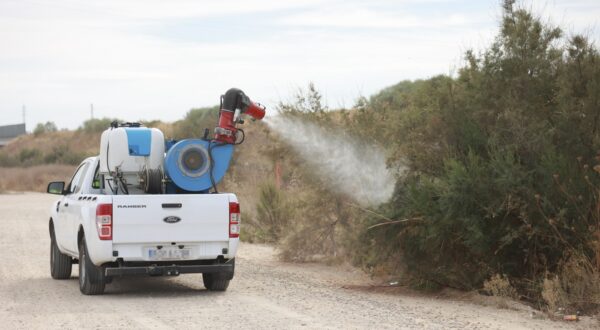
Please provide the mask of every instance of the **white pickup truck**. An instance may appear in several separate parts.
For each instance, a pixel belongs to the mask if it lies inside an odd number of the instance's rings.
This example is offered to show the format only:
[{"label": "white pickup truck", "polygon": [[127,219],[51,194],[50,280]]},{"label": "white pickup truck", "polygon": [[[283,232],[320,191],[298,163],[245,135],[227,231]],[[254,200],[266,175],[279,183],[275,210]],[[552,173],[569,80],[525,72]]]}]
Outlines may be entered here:
[{"label": "white pickup truck", "polygon": [[47,192],[63,196],[52,205],[49,227],[51,242],[50,258],[51,276],[55,279],[66,279],[71,277],[72,264],[79,264],[79,286],[82,293],[88,295],[103,294],[106,284],[111,282],[114,277],[130,275],[173,276],[186,273],[202,273],[204,286],[209,290],[225,291],[233,277],[240,230],[240,210],[237,197],[231,193],[209,194],[162,194],[118,195],[103,187],[103,183],[99,175],[99,157],[86,158],[78,167],[69,184],[62,182],[50,182]]}]

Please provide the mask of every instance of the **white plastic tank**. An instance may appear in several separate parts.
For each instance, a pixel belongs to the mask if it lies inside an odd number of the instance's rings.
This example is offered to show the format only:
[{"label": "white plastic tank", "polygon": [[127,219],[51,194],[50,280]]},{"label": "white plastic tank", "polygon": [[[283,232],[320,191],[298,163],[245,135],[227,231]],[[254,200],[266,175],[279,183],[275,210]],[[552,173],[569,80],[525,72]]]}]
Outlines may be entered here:
[{"label": "white plastic tank", "polygon": [[156,128],[136,127],[119,127],[117,128],[110,128],[104,131],[101,136],[100,153],[100,167],[99,172],[102,174],[107,174],[118,171],[124,174],[138,174],[144,169],[163,169],[165,147],[164,142],[164,136],[162,132]]}]

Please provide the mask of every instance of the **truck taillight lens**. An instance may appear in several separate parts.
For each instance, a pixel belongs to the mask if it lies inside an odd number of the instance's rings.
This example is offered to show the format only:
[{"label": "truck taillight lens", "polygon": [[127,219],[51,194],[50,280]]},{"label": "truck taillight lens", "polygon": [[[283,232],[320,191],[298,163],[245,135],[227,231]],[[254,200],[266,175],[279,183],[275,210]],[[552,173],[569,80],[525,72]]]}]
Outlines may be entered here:
[{"label": "truck taillight lens", "polygon": [[229,237],[232,238],[238,238],[240,233],[240,223],[241,219],[240,208],[239,203],[229,203]]},{"label": "truck taillight lens", "polygon": [[96,210],[96,225],[98,233],[100,240],[112,240],[112,204],[98,204]]}]

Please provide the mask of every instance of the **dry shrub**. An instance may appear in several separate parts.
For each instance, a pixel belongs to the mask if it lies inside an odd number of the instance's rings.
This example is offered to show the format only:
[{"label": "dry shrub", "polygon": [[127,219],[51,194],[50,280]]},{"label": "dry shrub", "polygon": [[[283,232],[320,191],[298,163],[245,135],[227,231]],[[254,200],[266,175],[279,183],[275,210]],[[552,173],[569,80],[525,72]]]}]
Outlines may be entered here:
[{"label": "dry shrub", "polygon": [[315,261],[322,261],[335,262],[336,256],[336,239],[335,235],[336,223],[323,223],[320,218],[315,221],[297,221],[295,226],[290,226],[290,230],[284,237],[278,246],[279,250],[279,256],[286,261],[302,262]]},{"label": "dry shrub", "polygon": [[273,243],[277,243],[286,233],[289,227],[289,223],[293,215],[294,208],[288,200],[283,191],[277,189],[271,181],[268,181],[259,187],[259,199],[256,208],[256,221],[252,220],[248,221],[250,232],[254,237],[248,239],[260,242]]},{"label": "dry shrub", "polygon": [[287,199],[294,210],[292,217],[288,223],[278,246],[281,259],[298,262],[313,261],[324,261],[330,263],[337,263],[341,257],[346,256],[349,250],[350,238],[350,224],[356,215],[354,209],[348,205],[350,201],[346,196],[331,191],[317,179],[313,181],[307,176],[311,173],[304,173],[304,176],[297,176],[303,179],[302,183],[287,192]]},{"label": "dry shrub", "polygon": [[69,165],[55,165],[44,165],[21,168],[6,168],[0,167],[0,191],[27,191],[46,192],[47,184],[51,181],[68,181],[72,175],[76,167]]},{"label": "dry shrub", "polygon": [[556,311],[560,308],[564,308],[569,311],[577,311],[592,312],[600,307],[600,270],[586,256],[579,254],[571,254],[561,266],[560,273],[551,278],[546,278],[543,283],[542,297],[547,304],[549,311]]},{"label": "dry shrub", "polygon": [[30,134],[21,136],[7,144],[2,150],[2,153],[10,157],[17,157],[21,151],[27,149],[31,150],[38,149],[43,151],[44,156],[52,152],[54,147],[58,146],[62,146],[67,150],[73,153],[85,155],[90,155],[97,154],[99,149],[100,133],[87,133],[83,131],[59,131],[57,132],[47,133],[37,136]]},{"label": "dry shrub", "polygon": [[234,191],[245,204],[244,227],[242,236],[245,241],[276,243],[281,259],[300,262],[309,261],[339,262],[344,253],[347,240],[342,237],[351,216],[347,198],[329,189],[299,155],[263,125],[246,126],[247,141],[236,153],[224,185],[230,191]]},{"label": "dry shrub", "polygon": [[279,249],[279,256],[282,260],[290,262],[301,262],[310,261],[314,258],[318,259],[322,256],[319,252],[319,244],[315,241],[316,233],[310,224],[301,223],[298,225],[293,227],[281,241],[278,247]]},{"label": "dry shrub", "polygon": [[[244,124],[244,130],[246,134],[246,139],[244,143],[236,149],[232,160],[231,165],[219,187],[219,191],[226,191],[235,193],[240,201],[243,212],[253,216],[256,220],[257,208],[261,196],[260,189],[266,182],[274,182],[274,174],[273,163],[270,158],[265,156],[274,142],[268,138],[268,130],[264,124],[258,121],[253,123],[251,121]],[[244,221],[248,225],[248,219],[247,215]]]},{"label": "dry shrub", "polygon": [[544,279],[543,283],[542,292],[542,297],[546,303],[549,311],[554,312],[558,311],[558,309],[568,304],[568,299],[566,294],[562,288],[558,276],[554,276],[553,278],[548,278]]},{"label": "dry shrub", "polygon": [[[597,229],[594,234],[595,240],[596,241],[592,242],[592,248],[594,252],[595,250],[595,265],[596,269],[600,269],[600,229]],[[600,209],[600,204],[598,207],[599,211]]]},{"label": "dry shrub", "polygon": [[519,297],[517,291],[510,283],[506,275],[495,274],[489,279],[485,281],[483,285],[483,289],[492,296],[509,298],[514,299],[518,299]]},{"label": "dry shrub", "polygon": [[249,212],[242,211],[241,216],[242,221],[243,225],[242,226],[242,230],[240,234],[240,240],[244,242],[253,243],[264,243],[265,241],[260,225],[256,220],[253,215]]},{"label": "dry shrub", "polygon": [[282,260],[298,262],[321,261],[334,263],[338,261],[339,241],[339,214],[334,211],[336,202],[306,187],[289,191],[278,189],[272,182],[268,181],[259,187],[259,200],[256,206],[256,218],[251,217],[246,221],[249,236],[246,240],[251,240],[276,244]]}]

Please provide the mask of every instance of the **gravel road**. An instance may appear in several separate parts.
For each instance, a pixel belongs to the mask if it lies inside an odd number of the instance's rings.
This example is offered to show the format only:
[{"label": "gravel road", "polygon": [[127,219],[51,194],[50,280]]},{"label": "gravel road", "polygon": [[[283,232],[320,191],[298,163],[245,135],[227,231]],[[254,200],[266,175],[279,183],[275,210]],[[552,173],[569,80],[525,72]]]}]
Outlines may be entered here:
[{"label": "gravel road", "polygon": [[203,288],[201,275],[185,275],[169,278],[135,278],[115,279],[103,296],[84,296],[79,293],[76,266],[71,279],[58,281],[50,278],[49,265],[48,209],[55,196],[33,193],[0,195],[0,217],[1,221],[0,242],[2,261],[0,268],[0,327],[9,329],[56,328],[66,329],[89,328],[157,329],[238,328],[430,328],[434,329],[493,328],[508,329],[531,328],[543,329],[566,328],[586,328],[599,325],[590,321],[575,324],[532,318],[526,309],[516,310],[489,307],[459,299],[438,299],[411,294],[387,294],[347,288],[372,284],[361,272],[346,266],[331,267],[317,264],[291,264],[278,261],[271,247],[251,244],[241,245],[236,264],[236,275],[227,292],[222,293],[208,292]]}]

